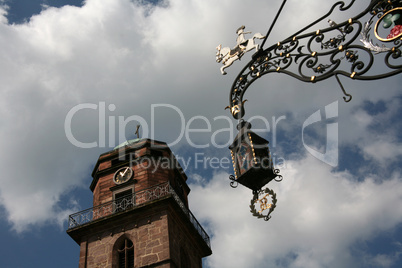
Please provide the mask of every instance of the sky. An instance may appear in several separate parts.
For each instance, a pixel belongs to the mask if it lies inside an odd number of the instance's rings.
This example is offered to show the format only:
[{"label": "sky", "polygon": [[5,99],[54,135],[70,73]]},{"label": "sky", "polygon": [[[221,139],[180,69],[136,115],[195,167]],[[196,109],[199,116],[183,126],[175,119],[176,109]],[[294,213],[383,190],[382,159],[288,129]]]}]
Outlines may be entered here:
[{"label": "sky", "polygon": [[[342,84],[353,97],[352,102],[344,103],[342,92],[334,77],[315,83],[304,83],[284,74],[267,74],[252,84],[245,95],[246,119],[251,122],[255,132],[270,141],[271,153],[283,177],[282,182],[272,182],[266,185],[277,193],[278,203],[269,222],[251,216],[249,205],[252,194],[250,190],[241,186],[230,188],[229,175],[233,174],[228,147],[236,134],[236,122],[224,108],[228,105],[230,88],[236,76],[251,58],[251,51],[226,70],[229,74],[222,76],[215,58],[216,48],[219,44],[233,48],[236,43],[236,29],[245,24],[246,31],[266,33],[282,1],[194,0],[147,1],[142,0],[46,0],[0,0],[0,92],[0,171],[0,258],[0,268],[38,267],[78,267],[79,246],[66,234],[68,215],[92,207],[91,172],[99,156],[128,139],[133,139],[137,124],[141,124],[141,136],[166,142],[184,167],[191,190],[189,197],[190,209],[210,235],[213,254],[204,259],[204,268],[240,267],[402,267],[402,140],[401,75],[374,81],[359,81],[341,77]],[[328,11],[336,1],[328,0],[288,0],[264,48],[283,40]],[[331,18],[337,23],[346,20],[365,7],[366,1],[359,1],[346,14],[336,10]],[[371,72],[383,73],[384,67],[379,60]],[[316,27],[329,27],[326,21]]]}]

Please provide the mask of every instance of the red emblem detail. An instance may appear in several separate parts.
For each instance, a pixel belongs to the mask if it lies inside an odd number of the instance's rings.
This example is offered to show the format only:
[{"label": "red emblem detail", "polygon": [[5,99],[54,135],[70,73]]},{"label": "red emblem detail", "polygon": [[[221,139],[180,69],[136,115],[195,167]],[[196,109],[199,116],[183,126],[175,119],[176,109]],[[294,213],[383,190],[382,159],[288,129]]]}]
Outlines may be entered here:
[{"label": "red emblem detail", "polygon": [[395,37],[401,34],[402,32],[402,25],[397,25],[392,29],[391,29],[390,33],[387,37],[387,39],[390,39]]}]

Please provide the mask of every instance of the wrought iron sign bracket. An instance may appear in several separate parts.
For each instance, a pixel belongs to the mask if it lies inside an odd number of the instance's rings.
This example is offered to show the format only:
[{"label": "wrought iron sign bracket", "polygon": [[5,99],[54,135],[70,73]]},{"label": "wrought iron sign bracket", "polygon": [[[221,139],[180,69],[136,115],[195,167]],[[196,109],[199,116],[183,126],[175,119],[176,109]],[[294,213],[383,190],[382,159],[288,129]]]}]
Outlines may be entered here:
[{"label": "wrought iron sign bracket", "polygon": [[[242,118],[245,112],[243,96],[250,85],[265,74],[280,73],[288,75],[304,82],[315,83],[335,76],[344,94],[344,99],[347,103],[353,97],[346,92],[339,79],[340,75],[356,80],[376,80],[392,76],[402,72],[401,56],[402,34],[402,0],[372,0],[365,9],[358,15],[340,23],[336,23],[329,18],[337,7],[342,11],[349,10],[357,1],[352,0],[347,6],[342,0],[334,4],[328,13],[291,36],[265,49],[260,49],[253,55],[251,60],[238,75],[232,85],[230,92],[229,106],[232,116],[236,119]],[[304,33],[322,21],[328,21],[329,27]],[[374,70],[373,66],[380,64],[384,67]],[[377,41],[370,39],[373,33]]]},{"label": "wrought iron sign bracket", "polygon": [[[250,124],[242,119],[245,113],[243,97],[249,86],[255,81],[266,74],[277,73],[285,74],[304,82],[315,83],[334,76],[344,95],[344,101],[349,102],[353,96],[345,91],[339,76],[343,76],[356,80],[377,80],[402,73],[401,55],[402,37],[402,0],[371,0],[365,9],[357,15],[338,24],[329,18],[337,7],[342,12],[350,9],[357,2],[353,0],[347,5],[342,1],[335,3],[331,8],[329,12],[289,37],[265,49],[263,47],[286,1],[284,0],[266,36],[256,33],[252,38],[247,40],[244,36],[252,32],[244,32],[245,26],[241,26],[237,31],[237,45],[233,48],[217,46],[216,61],[224,64],[221,68],[221,73],[226,74],[225,68],[230,67],[232,63],[243,56],[248,51],[255,50],[251,60],[238,75],[232,85],[229,97],[229,109],[234,118],[240,120],[238,127],[239,133],[230,147],[235,175],[230,175],[230,184],[234,189],[239,183],[253,191],[253,197],[250,204],[250,211],[254,217],[268,219],[276,206],[277,200],[275,192],[269,188],[261,189],[272,180],[281,181],[282,177],[273,166],[268,147],[268,141],[252,132]],[[329,23],[329,27],[311,31],[318,23],[323,22]],[[253,39],[264,39],[260,48]],[[375,35],[375,42],[371,39],[371,35]],[[255,207],[258,202],[261,209]]]}]

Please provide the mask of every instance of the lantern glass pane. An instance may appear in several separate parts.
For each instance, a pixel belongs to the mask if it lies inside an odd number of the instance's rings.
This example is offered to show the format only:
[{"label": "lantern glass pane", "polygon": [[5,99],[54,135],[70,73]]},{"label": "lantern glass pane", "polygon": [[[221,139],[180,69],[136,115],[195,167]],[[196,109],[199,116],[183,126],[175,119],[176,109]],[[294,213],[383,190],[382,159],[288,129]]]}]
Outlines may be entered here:
[{"label": "lantern glass pane", "polygon": [[238,147],[237,158],[237,168],[239,175],[240,176],[250,169],[252,167],[253,155],[252,149],[250,145],[246,142],[241,142],[240,146]]}]

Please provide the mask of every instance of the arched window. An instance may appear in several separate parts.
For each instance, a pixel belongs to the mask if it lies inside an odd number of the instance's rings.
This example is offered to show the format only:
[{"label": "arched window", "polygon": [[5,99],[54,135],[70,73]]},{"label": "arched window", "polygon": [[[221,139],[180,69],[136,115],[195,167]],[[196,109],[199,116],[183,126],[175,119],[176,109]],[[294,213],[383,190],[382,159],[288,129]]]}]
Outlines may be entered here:
[{"label": "arched window", "polygon": [[134,245],[132,241],[126,238],[119,248],[117,249],[118,255],[118,268],[134,268]]}]

